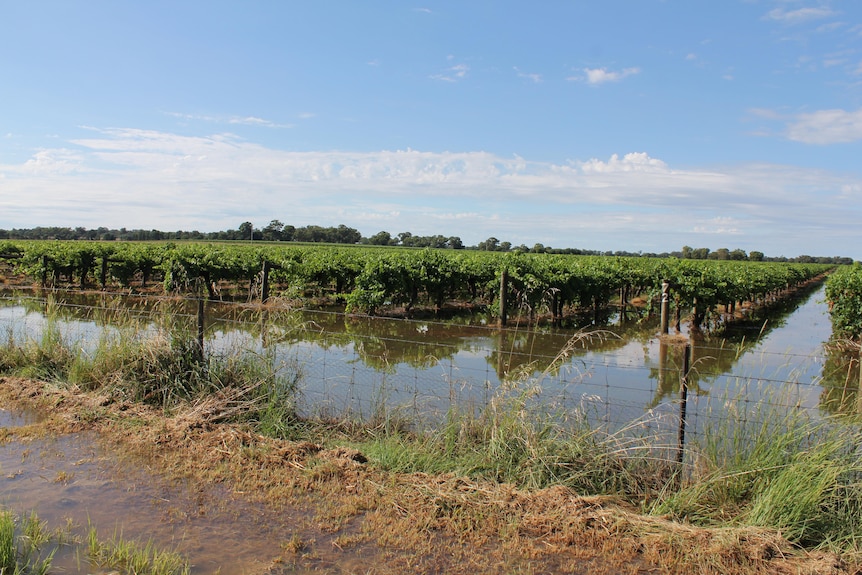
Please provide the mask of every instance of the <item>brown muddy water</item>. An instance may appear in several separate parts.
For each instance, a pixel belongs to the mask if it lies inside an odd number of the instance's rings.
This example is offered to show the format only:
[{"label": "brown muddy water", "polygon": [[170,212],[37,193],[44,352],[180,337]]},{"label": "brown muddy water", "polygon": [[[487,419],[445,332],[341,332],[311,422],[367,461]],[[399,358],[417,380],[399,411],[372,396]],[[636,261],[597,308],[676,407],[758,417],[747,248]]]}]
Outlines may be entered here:
[{"label": "brown muddy water", "polygon": [[[186,482],[167,480],[154,471],[147,461],[125,455],[108,445],[92,431],[54,437],[6,441],[0,444],[0,505],[20,515],[29,515],[32,510],[52,529],[74,525],[72,534],[85,541],[89,525],[95,526],[102,541],[117,537],[145,545],[151,541],[160,551],[175,551],[190,560],[192,573],[209,574],[364,572],[361,550],[355,548],[349,557],[340,552],[322,535],[309,526],[309,514],[297,509],[267,509],[223,488],[202,487]],[[54,558],[50,573],[94,573],[94,567],[86,563],[84,546],[77,557],[73,546],[62,546]],[[0,421],[6,426],[26,425],[38,419],[38,415],[1,410]],[[303,541],[307,548],[294,554],[282,547],[294,538]]]}]

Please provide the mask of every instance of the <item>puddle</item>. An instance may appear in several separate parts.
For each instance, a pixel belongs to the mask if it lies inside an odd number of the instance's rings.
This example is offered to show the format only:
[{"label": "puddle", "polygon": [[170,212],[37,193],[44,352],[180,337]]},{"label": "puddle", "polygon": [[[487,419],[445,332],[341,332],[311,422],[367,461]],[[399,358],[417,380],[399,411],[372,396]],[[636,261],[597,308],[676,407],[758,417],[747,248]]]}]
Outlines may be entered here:
[{"label": "puddle", "polygon": [[13,427],[22,427],[33,424],[38,423],[44,419],[40,414],[32,411],[15,411],[15,412],[4,409],[0,409],[0,427],[10,428]]},{"label": "puddle", "polygon": [[[151,540],[159,550],[178,552],[190,560],[193,573],[216,573],[220,574],[342,572],[357,561],[355,557],[336,554],[330,541],[309,531],[307,514],[290,509],[269,510],[241,499],[224,488],[204,488],[188,483],[167,481],[142,462],[114,453],[93,433],[81,433],[45,439],[0,443],[0,505],[20,515],[34,511],[52,529],[65,526],[71,520],[75,525],[74,534],[85,538],[89,523],[97,527],[101,539],[108,540],[115,535],[144,544]],[[281,563],[272,563],[282,552],[282,545],[295,536],[313,544],[313,566],[302,567],[288,559]],[[51,571],[57,573],[87,573],[93,570],[85,563],[79,564],[72,547],[62,547],[55,557]],[[12,421],[22,416],[6,411],[3,416]]]}]

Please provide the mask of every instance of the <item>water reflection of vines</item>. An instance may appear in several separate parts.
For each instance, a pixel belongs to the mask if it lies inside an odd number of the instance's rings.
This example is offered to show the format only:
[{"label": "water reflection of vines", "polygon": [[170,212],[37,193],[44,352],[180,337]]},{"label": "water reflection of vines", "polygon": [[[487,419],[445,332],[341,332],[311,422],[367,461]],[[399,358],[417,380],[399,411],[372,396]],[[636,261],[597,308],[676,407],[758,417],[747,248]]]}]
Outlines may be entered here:
[{"label": "water reflection of vines", "polygon": [[[687,338],[680,336],[692,347],[692,363],[687,382],[689,392],[699,395],[707,395],[709,391],[706,386],[724,374],[731,372],[734,366],[745,353],[751,351],[770,333],[786,324],[787,318],[811,297],[818,286],[812,286],[798,297],[781,300],[770,306],[754,310],[747,316],[728,323],[720,333],[713,334],[697,331],[690,332]],[[654,407],[679,393],[679,375],[682,368],[683,354],[682,345],[673,345],[664,340],[660,343],[658,364],[650,368],[650,378],[657,382],[655,395],[648,407]]]},{"label": "water reflection of vines", "polygon": [[[324,351],[334,348],[352,351],[356,360],[382,373],[395,373],[399,364],[423,371],[465,353],[483,357],[499,381],[505,381],[514,374],[528,378],[547,371],[550,376],[558,376],[563,363],[554,363],[575,331],[535,326],[524,328],[503,329],[438,321],[414,321],[356,316],[324,311],[293,310],[285,306],[250,306],[209,302],[206,309],[207,334],[239,334],[257,339],[264,348],[274,345],[311,344]],[[755,347],[764,336],[782,325],[801,302],[798,298],[758,311],[727,326],[721,335],[693,333],[684,338],[693,346],[692,370],[688,383],[691,393],[707,394],[706,385],[731,370],[742,355]],[[173,321],[194,325],[197,302],[178,298],[154,298],[121,296],[116,294],[77,294],[69,292],[50,292],[50,298],[58,303],[54,312],[60,319],[87,321],[103,326],[132,321],[163,323]],[[638,322],[625,322],[601,329],[609,336],[580,339],[569,351],[569,359],[616,351],[633,342],[640,342],[644,349],[644,364],[649,367],[649,379],[656,381],[654,396],[648,406],[655,406],[678,392],[683,351],[660,343],[657,360],[650,350],[657,329],[656,318],[644,318]],[[33,292],[0,298],[1,305],[22,305],[27,312],[45,313],[46,293]],[[848,386],[832,376],[823,408],[830,411],[837,390]],[[841,371],[830,364],[840,360],[832,357],[826,370]]]},{"label": "water reflection of vines", "polygon": [[826,353],[821,382],[822,390],[820,398],[820,407],[826,413],[832,415],[857,416],[862,415],[862,394],[859,389],[862,385],[862,374],[860,374],[860,344],[847,341],[832,341],[826,347]]}]

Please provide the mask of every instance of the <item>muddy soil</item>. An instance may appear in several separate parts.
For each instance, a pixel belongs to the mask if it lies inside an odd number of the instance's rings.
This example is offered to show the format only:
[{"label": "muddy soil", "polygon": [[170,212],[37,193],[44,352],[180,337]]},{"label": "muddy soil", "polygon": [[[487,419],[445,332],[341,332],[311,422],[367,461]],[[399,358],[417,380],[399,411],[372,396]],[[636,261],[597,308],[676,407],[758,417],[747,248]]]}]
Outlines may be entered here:
[{"label": "muddy soil", "polygon": [[[146,407],[31,380],[0,378],[0,406],[10,410],[36,410],[44,416],[1,428],[0,466],[16,487],[3,483],[1,496],[25,504],[25,493],[40,488],[80,506],[89,488],[96,496],[114,489],[133,494],[143,484],[161,495],[120,498],[114,518],[105,516],[107,530],[121,522],[144,532],[163,532],[170,546],[188,555],[196,573],[438,573],[468,574],[527,573],[630,574],[651,573],[773,573],[846,574],[862,572],[835,555],[801,552],[775,533],[758,529],[704,529],[647,516],[611,497],[582,497],[564,487],[528,492],[506,485],[478,482],[461,477],[386,473],[376,469],[358,451],[306,442],[279,441],[260,436],[241,426],[217,423],[225,406],[215,396],[169,416]],[[31,471],[16,473],[14,461],[33,456],[34,446],[40,454],[56,447],[80,466],[70,470],[42,466],[41,479]],[[110,481],[105,478],[105,468],[113,469]]]}]

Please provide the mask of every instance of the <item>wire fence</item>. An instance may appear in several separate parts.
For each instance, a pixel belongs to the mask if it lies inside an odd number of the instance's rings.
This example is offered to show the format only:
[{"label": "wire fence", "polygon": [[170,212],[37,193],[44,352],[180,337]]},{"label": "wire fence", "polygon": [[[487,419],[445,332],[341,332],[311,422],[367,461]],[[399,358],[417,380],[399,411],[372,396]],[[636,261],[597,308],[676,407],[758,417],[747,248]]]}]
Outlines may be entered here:
[{"label": "wire fence", "polygon": [[[858,355],[842,356],[819,344],[775,351],[762,343],[767,334],[762,327],[758,335],[734,341],[719,338],[659,337],[654,326],[605,326],[575,331],[534,328],[505,328],[456,322],[359,317],[326,310],[295,310],[227,303],[207,304],[202,318],[198,317],[196,299],[51,292],[0,293],[0,329],[11,342],[38,339],[50,317],[62,325],[64,337],[86,351],[107,332],[129,325],[142,332],[163,328],[167,320],[174,329],[192,329],[203,318],[205,346],[208,353],[253,353],[272,363],[274,370],[292,370],[299,373],[298,407],[304,415],[327,418],[396,418],[423,426],[436,426],[454,411],[480,415],[496,402],[516,398],[526,407],[563,422],[576,419],[613,433],[623,432],[653,437],[662,445],[676,445],[678,433],[684,429],[688,440],[696,439],[707,429],[760,417],[764,411],[799,412],[813,418],[856,410],[859,396]],[[778,340],[792,326],[775,327]]]}]

